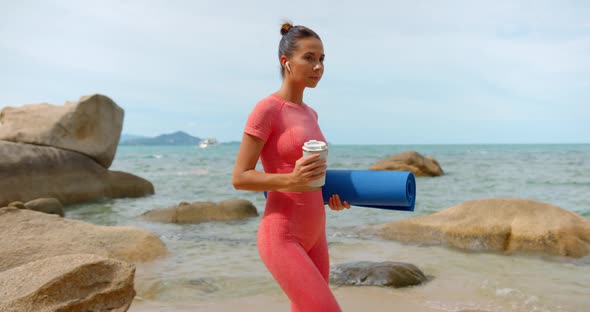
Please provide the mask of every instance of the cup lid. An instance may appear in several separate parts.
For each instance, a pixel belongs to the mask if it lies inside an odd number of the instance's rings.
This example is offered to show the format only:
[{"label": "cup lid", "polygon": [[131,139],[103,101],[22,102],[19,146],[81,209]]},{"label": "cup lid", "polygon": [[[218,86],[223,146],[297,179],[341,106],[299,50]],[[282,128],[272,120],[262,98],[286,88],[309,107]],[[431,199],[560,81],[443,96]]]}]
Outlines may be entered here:
[{"label": "cup lid", "polygon": [[310,152],[319,151],[323,151],[327,150],[327,146],[325,142],[321,141],[314,140],[310,140],[306,142],[305,142],[303,146],[303,150]]}]

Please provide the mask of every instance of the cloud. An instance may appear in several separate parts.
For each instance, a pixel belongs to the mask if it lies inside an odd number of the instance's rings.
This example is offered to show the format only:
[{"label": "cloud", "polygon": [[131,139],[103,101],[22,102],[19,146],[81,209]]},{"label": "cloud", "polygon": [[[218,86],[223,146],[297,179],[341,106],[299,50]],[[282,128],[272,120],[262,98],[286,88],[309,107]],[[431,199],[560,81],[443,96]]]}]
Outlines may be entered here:
[{"label": "cloud", "polygon": [[[590,23],[590,5],[580,1],[561,3],[549,1],[498,1],[488,4],[463,0],[438,2],[376,1],[301,1],[297,2],[257,1],[86,1],[59,0],[50,2],[32,1],[8,2],[0,6],[0,81],[5,88],[0,102],[13,104],[40,101],[62,103],[86,93],[101,92],[108,94],[127,110],[126,127],[140,134],[154,131],[150,120],[163,119],[157,129],[175,131],[178,126],[192,127],[185,116],[193,116],[201,131],[239,140],[243,120],[255,102],[280,86],[277,49],[281,19],[286,17],[315,29],[323,39],[326,52],[326,74],[317,89],[306,91],[306,98],[320,113],[323,127],[329,129],[362,125],[370,130],[373,119],[386,124],[398,115],[416,123],[435,119],[487,123],[509,120],[515,128],[518,120],[556,120],[555,126],[589,130],[583,117],[590,115],[586,102],[590,95]],[[447,132],[458,140],[464,131],[456,128]],[[447,127],[467,126],[459,123]]]}]

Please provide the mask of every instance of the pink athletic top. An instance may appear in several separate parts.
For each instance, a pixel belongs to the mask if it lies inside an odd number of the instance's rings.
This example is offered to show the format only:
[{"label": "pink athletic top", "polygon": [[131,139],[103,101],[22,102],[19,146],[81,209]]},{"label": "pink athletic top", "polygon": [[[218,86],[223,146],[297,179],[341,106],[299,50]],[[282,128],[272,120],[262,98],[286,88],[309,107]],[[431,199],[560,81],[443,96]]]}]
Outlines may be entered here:
[{"label": "pink athletic top", "polygon": [[257,137],[265,141],[260,157],[265,173],[291,173],[296,161],[303,156],[302,147],[305,142],[311,140],[326,141],[318,124],[318,115],[316,111],[305,104],[296,104],[285,100],[274,94],[272,94],[257,103],[247,119],[244,132]]}]

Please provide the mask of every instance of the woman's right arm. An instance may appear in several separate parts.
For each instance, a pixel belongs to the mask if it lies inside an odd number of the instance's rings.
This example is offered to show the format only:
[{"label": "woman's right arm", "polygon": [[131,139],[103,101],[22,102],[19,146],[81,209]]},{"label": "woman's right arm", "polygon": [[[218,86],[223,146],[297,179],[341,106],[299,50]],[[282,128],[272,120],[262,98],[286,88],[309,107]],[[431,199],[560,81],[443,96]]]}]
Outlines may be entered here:
[{"label": "woman's right arm", "polygon": [[233,173],[232,182],[234,188],[239,190],[260,191],[274,191],[282,189],[287,189],[295,187],[303,187],[311,181],[321,178],[325,173],[326,166],[324,160],[319,160],[319,153],[308,157],[303,157],[296,161],[293,172],[289,173],[266,173],[255,170],[260,155],[266,141],[244,132],[235,164]]}]

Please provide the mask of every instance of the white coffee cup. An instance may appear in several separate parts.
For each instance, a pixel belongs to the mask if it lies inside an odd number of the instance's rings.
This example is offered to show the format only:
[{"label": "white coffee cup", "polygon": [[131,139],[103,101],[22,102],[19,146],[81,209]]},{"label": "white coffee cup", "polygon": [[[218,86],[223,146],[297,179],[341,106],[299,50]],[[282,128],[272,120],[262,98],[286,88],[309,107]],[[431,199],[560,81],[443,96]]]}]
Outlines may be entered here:
[{"label": "white coffee cup", "polygon": [[[314,154],[320,154],[320,159],[326,159],[328,152],[328,147],[326,143],[322,141],[312,140],[305,142],[302,148],[303,150],[303,155],[307,157]],[[315,187],[322,187],[325,183],[325,175],[321,178],[313,181],[308,184],[308,186]]]}]

